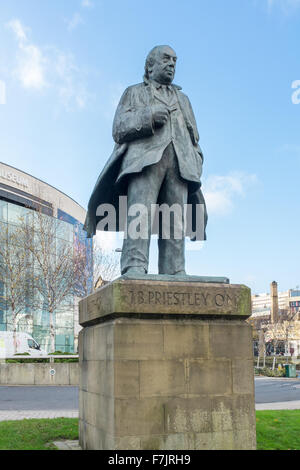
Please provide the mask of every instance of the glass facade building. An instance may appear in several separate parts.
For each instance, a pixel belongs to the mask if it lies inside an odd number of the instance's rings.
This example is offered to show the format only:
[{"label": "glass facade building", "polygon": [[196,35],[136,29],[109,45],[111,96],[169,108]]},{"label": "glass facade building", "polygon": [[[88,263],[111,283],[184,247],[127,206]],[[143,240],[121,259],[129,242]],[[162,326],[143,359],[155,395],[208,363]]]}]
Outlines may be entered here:
[{"label": "glass facade building", "polygon": [[[0,163],[0,233],[8,233],[8,239],[10,233],[18,228],[21,220],[33,218],[38,207],[42,209],[43,217],[56,219],[56,228],[55,245],[59,248],[59,244],[66,243],[73,247],[79,243],[84,244],[92,256],[92,241],[87,239],[83,227],[85,212],[83,208],[70,198],[51,186],[35,178],[9,166]],[[77,353],[77,339],[80,328],[78,324],[78,299],[71,293],[60,304],[54,313],[55,341],[55,351]],[[50,325],[49,315],[46,306],[39,309],[31,309],[29,301],[18,317],[17,326],[17,331],[30,334],[40,345],[43,350],[50,352]],[[12,331],[13,327],[11,309],[7,299],[6,284],[0,280],[0,331]],[[28,269],[31,270],[30,275],[34,274],[35,266],[29,264]],[[32,295],[29,289],[28,295]]]}]

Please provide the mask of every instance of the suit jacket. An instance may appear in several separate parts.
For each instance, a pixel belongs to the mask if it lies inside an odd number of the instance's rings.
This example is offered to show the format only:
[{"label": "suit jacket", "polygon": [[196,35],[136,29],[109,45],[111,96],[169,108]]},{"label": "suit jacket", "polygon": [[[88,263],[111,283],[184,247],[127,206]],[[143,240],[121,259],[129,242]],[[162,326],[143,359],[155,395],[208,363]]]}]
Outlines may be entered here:
[{"label": "suit jacket", "polygon": [[[167,146],[172,142],[176,153],[181,177],[191,185],[195,191],[199,187],[202,170],[203,155],[198,144],[199,137],[193,112],[189,100],[176,85],[170,87],[172,92],[167,99],[159,92],[162,85],[155,82],[146,82],[127,89],[121,99],[115,117],[113,127],[113,136],[115,141],[121,144],[126,142],[130,144],[122,162],[121,171],[118,177],[118,182],[127,175],[141,172],[145,166],[153,165],[159,162]],[[152,105],[164,103],[169,110],[169,117],[167,122],[164,126],[154,129],[151,109]]]},{"label": "suit jacket", "polygon": [[[96,226],[100,219],[96,217],[97,207],[101,204],[111,204],[115,207],[117,218],[117,231],[121,231],[125,228],[119,225],[119,196],[127,194],[127,174],[142,172],[144,167],[155,163],[160,160],[166,143],[159,136],[159,132],[153,128],[151,105],[155,103],[154,99],[153,88],[148,81],[132,86],[126,89],[121,99],[116,112],[113,125],[113,137],[116,143],[114,150],[97,181],[88,205],[88,211],[84,227],[90,238],[96,233]],[[187,231],[186,235],[191,237],[191,232],[196,230],[196,206],[201,205],[204,222],[203,235],[196,239],[206,239],[205,229],[207,222],[207,213],[204,199],[201,189],[200,177],[202,169],[203,155],[198,143],[199,136],[193,111],[188,97],[181,92],[181,88],[176,85],[171,85],[177,97],[187,131],[183,138],[187,141],[182,145],[190,147],[190,154],[193,158],[186,159],[182,156],[181,174],[188,182],[188,204],[191,204],[192,212],[188,214]]]}]

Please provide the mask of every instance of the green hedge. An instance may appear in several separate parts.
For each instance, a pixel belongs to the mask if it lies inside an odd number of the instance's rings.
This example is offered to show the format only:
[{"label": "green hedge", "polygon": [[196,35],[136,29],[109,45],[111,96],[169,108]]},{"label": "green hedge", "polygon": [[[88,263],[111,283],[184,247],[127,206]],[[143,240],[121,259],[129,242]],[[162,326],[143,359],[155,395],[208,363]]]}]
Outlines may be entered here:
[{"label": "green hedge", "polygon": [[269,377],[285,377],[285,369],[280,370],[276,369],[272,370],[272,369],[265,367],[266,368],[257,369],[255,366],[255,374],[257,375],[261,375]]},{"label": "green hedge", "polygon": [[[31,356],[27,353],[22,353],[24,354],[16,354],[16,359],[6,359],[5,363],[50,363],[49,359],[45,359],[37,358]],[[54,363],[74,363],[78,362],[78,357],[73,357],[75,358],[62,358],[54,359]],[[50,355],[56,355],[77,355],[74,353],[65,353],[60,351],[56,351]]]},{"label": "green hedge", "polygon": [[[285,364],[289,364],[293,363],[294,359],[300,359],[300,358],[292,358],[289,356],[276,356],[276,366],[278,366],[278,364],[284,365]],[[273,365],[273,356],[267,356],[265,359],[265,363],[266,367],[272,367]],[[253,363],[256,368],[257,362],[257,357],[254,357],[254,359]],[[263,359],[261,356],[259,363],[259,364],[261,367],[263,363]],[[300,368],[300,364],[299,365],[298,363],[297,368]]]}]

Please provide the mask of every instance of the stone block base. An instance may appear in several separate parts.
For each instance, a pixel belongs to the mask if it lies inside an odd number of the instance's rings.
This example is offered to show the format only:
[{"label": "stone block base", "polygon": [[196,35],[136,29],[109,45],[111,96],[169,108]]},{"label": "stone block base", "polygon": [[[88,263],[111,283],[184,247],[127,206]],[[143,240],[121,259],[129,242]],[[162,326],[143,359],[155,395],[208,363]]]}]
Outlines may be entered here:
[{"label": "stone block base", "polygon": [[[80,444],[83,449],[136,450],[256,449],[253,363],[251,327],[244,321],[250,314],[250,290],[242,286],[193,284],[172,282],[130,281],[121,279],[100,289],[80,303],[80,321],[84,327],[79,336],[80,358]],[[206,305],[200,305],[202,294],[206,295]],[[156,297],[161,303],[148,303],[158,293]]]}]

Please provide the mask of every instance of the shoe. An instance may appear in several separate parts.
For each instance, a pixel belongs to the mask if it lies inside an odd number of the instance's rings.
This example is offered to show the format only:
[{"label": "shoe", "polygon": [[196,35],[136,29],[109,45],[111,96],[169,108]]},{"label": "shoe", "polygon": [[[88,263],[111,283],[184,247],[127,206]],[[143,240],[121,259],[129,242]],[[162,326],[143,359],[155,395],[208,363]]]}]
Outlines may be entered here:
[{"label": "shoe", "polygon": [[132,268],[128,268],[128,269],[125,273],[125,275],[135,276],[136,275],[143,275],[147,274],[144,268],[140,267],[130,267]]}]

